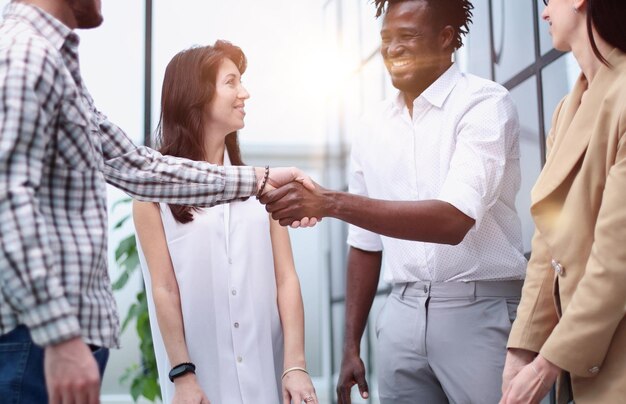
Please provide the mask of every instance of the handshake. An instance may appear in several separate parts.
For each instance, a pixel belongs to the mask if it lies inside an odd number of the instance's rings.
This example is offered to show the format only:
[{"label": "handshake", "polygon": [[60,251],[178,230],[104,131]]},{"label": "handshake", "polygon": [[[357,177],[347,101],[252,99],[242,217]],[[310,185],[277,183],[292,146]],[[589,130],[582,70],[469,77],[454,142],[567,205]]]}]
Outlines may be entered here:
[{"label": "handshake", "polygon": [[265,205],[267,211],[271,214],[273,219],[278,221],[283,226],[289,225],[294,228],[303,227],[312,227],[326,215],[327,197],[328,191],[317,184],[311,178],[298,168],[290,167],[271,168],[267,169],[255,167],[255,171],[260,202]]}]

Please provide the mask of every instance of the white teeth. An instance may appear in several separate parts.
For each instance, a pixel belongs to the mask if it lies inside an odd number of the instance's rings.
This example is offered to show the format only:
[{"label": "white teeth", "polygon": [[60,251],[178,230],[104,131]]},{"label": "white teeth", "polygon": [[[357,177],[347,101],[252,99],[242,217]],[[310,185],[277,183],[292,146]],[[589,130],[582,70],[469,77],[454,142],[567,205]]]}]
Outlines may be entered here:
[{"label": "white teeth", "polygon": [[398,61],[391,61],[391,65],[394,67],[402,67],[407,65],[411,63],[410,62],[409,60],[400,60]]}]

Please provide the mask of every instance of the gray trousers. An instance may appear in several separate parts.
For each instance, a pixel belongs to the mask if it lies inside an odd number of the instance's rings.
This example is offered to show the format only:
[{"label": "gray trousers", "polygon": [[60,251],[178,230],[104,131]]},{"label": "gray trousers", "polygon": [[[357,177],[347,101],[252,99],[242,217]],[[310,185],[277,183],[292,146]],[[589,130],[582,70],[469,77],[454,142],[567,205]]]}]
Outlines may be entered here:
[{"label": "gray trousers", "polygon": [[501,387],[507,340],[520,298],[523,281],[480,281],[439,283],[419,282],[395,285],[376,321],[376,332],[378,337],[376,363],[381,404],[436,404],[440,403],[471,404],[497,404],[501,397]]}]

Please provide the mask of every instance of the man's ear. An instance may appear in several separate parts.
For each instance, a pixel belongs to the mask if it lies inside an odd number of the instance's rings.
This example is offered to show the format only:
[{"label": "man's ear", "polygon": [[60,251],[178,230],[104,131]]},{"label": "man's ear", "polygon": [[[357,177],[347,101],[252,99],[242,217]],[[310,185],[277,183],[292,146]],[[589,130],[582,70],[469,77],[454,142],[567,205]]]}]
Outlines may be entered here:
[{"label": "man's ear", "polygon": [[452,26],[448,25],[441,30],[439,35],[440,45],[442,49],[454,49],[453,43],[455,39],[456,31]]}]

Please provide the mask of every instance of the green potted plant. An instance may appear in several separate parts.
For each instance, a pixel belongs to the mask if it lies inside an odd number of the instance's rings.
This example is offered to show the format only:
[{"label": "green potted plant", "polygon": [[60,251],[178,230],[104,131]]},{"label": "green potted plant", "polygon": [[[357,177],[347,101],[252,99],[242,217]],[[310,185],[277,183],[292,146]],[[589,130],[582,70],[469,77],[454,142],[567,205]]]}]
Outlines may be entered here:
[{"label": "green potted plant", "polygon": [[[122,333],[134,320],[140,343],[141,363],[129,366],[120,378],[120,382],[125,384],[130,383],[130,393],[136,403],[140,396],[152,402],[162,398],[158,380],[158,375],[149,318],[145,287],[144,285],[141,291],[136,295],[136,299],[130,307],[122,322]],[[113,285],[113,290],[120,290],[124,288],[131,277],[139,267],[139,260],[135,235],[131,234],[120,241],[115,251],[115,259],[121,273]],[[120,230],[131,217],[131,213],[127,213],[115,224],[114,230]],[[126,205],[133,201],[129,198],[125,198],[118,201],[113,205],[112,210],[121,205]]]}]

